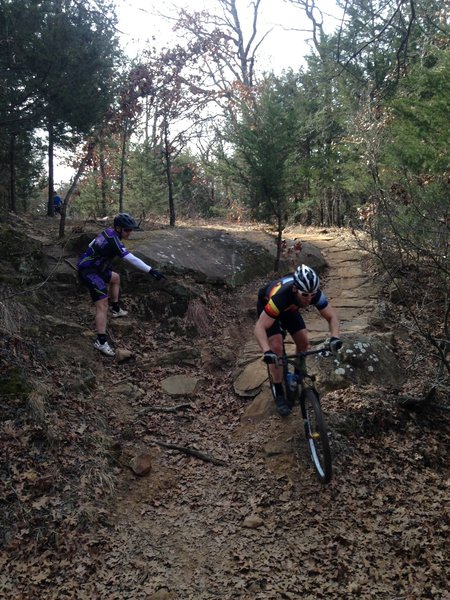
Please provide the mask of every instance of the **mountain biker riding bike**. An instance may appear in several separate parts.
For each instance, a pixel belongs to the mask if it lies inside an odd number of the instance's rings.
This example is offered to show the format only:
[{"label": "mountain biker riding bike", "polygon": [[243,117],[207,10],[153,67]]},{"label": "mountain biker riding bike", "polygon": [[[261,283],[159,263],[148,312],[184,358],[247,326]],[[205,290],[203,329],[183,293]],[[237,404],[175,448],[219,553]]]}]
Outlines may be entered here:
[{"label": "mountain biker riding bike", "polygon": [[111,313],[113,317],[125,317],[129,313],[120,307],[119,301],[120,285],[120,275],[112,269],[112,261],[115,257],[119,257],[138,269],[147,273],[158,281],[165,278],[163,274],[150,266],[127,250],[121,239],[128,240],[133,230],[137,230],[139,226],[128,213],[119,213],[114,219],[113,226],[99,233],[96,238],[92,240],[85,252],[81,254],[77,263],[78,274],[81,282],[87,286],[96,309],[95,323],[97,335],[94,346],[98,350],[107,356],[114,356],[115,352],[108,342],[106,331],[109,296],[111,300]]},{"label": "mountain biker riding bike", "polygon": [[320,289],[320,279],[313,269],[303,264],[296,269],[294,273],[272,282],[259,290],[258,295],[257,310],[258,318],[254,330],[255,337],[263,353],[263,359],[269,366],[272,381],[278,414],[283,417],[288,416],[292,409],[284,395],[282,385],[283,367],[278,365],[278,357],[282,356],[283,346],[283,329],[290,333],[295,343],[297,352],[302,352],[307,350],[309,346],[309,340],[305,322],[299,310],[310,305],[315,306],[323,318],[328,322],[330,337],[330,349],[336,351],[342,346],[342,342],[339,338],[339,321],[336,311],[329,302],[326,296]]}]

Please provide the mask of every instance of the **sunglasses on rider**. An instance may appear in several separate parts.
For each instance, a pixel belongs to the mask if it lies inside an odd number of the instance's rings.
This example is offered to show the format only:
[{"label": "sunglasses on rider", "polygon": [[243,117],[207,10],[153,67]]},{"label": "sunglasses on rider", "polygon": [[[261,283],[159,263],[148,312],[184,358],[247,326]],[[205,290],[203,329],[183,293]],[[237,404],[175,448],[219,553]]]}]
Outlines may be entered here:
[{"label": "sunglasses on rider", "polygon": [[315,295],[315,292],[313,293],[299,292],[301,296],[306,298],[307,297],[311,297]]},{"label": "sunglasses on rider", "polygon": [[134,231],[130,228],[123,228],[123,231],[127,233],[132,232],[130,231]]}]

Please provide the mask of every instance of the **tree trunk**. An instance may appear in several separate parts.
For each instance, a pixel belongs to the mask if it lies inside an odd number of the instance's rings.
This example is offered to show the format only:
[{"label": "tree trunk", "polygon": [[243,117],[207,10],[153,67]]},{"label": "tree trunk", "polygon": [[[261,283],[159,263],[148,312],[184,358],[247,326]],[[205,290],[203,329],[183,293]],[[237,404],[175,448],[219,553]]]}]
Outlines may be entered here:
[{"label": "tree trunk", "polygon": [[283,231],[283,223],[281,214],[279,213],[277,216],[277,243],[276,258],[274,267],[274,271],[277,272],[278,271],[281,257],[282,233]]},{"label": "tree trunk", "polygon": [[144,136],[144,142],[148,147],[149,135],[150,112],[150,103],[148,97],[146,97],[145,100],[145,115]]},{"label": "tree trunk", "polygon": [[53,158],[54,152],[54,143],[53,128],[50,123],[48,126],[48,198],[47,215],[53,217],[55,216],[54,206],[53,202],[54,182],[54,162]]},{"label": "tree trunk", "polygon": [[163,126],[164,132],[164,153],[166,165],[165,167],[168,187],[169,213],[169,223],[171,227],[175,226],[176,219],[174,199],[173,188],[173,184],[171,168],[171,155],[169,139],[168,132],[168,125],[166,119]]},{"label": "tree trunk", "polygon": [[79,166],[78,170],[64,199],[62,206],[60,223],[59,232],[59,239],[64,237],[66,214],[69,203],[72,195],[80,178],[91,159],[95,148],[95,146],[98,140],[96,140],[89,143],[87,152],[85,156],[82,160]]},{"label": "tree trunk", "polygon": [[107,191],[106,172],[106,168],[104,148],[102,140],[99,145],[99,158],[100,166],[101,188],[101,207],[102,215],[104,218],[107,214]]},{"label": "tree trunk", "polygon": [[336,198],[336,224],[338,227],[342,227],[343,223],[342,209],[341,204],[341,197],[338,195]]},{"label": "tree trunk", "polygon": [[15,154],[15,145],[16,139],[15,134],[11,134],[10,139],[10,150],[9,154],[10,168],[10,210],[15,213],[17,212],[16,191],[16,177]]},{"label": "tree trunk", "polygon": [[123,201],[124,183],[125,169],[126,149],[127,139],[128,123],[128,119],[125,119],[123,136],[122,145],[121,159],[120,172],[120,180],[119,203],[119,212],[123,212]]}]

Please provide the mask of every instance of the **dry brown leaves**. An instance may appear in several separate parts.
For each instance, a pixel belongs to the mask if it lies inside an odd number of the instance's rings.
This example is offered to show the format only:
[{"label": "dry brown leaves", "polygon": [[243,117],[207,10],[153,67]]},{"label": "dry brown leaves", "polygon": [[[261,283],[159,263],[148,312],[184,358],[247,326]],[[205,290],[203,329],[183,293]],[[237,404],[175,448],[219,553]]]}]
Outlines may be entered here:
[{"label": "dry brown leaves", "polygon": [[[421,410],[408,411],[397,403],[399,390],[355,389],[331,393],[323,401],[332,434],[335,476],[330,486],[322,487],[314,476],[301,433],[292,437],[290,428],[276,416],[256,424],[240,426],[244,403],[232,393],[233,360],[221,360],[225,350],[239,356],[238,337],[222,335],[230,323],[246,340],[251,334],[250,318],[239,314],[237,298],[229,291],[201,307],[202,323],[208,310],[208,334],[194,339],[181,333],[186,324],[180,322],[176,333],[157,321],[143,324],[138,318],[134,335],[116,341],[137,351],[137,361],[120,365],[94,354],[88,339],[84,351],[99,381],[94,391],[69,392],[65,383],[79,377],[83,358],[67,351],[67,339],[36,377],[45,384],[31,406],[29,397],[15,395],[8,398],[0,435],[4,456],[0,476],[2,510],[3,552],[0,556],[0,589],[4,597],[16,600],[47,599],[123,599],[167,598],[188,600],[255,600],[348,598],[413,600],[445,597],[447,586],[448,412],[441,397]],[[173,412],[139,412],[147,406],[172,406],[182,401],[162,395],[160,382],[166,375],[183,374],[202,377],[202,388],[194,398],[182,399],[189,407]],[[144,370],[139,366],[153,356],[193,345],[202,353],[202,363],[159,366]],[[226,461],[226,466],[216,466],[178,452],[150,446],[152,437],[201,451]],[[124,461],[125,456],[151,447],[155,463],[147,477],[135,477]],[[75,298],[69,308],[88,328],[85,299]],[[284,440],[285,454],[268,456],[264,447],[276,438]],[[248,516],[258,517],[258,528],[243,527]]]}]

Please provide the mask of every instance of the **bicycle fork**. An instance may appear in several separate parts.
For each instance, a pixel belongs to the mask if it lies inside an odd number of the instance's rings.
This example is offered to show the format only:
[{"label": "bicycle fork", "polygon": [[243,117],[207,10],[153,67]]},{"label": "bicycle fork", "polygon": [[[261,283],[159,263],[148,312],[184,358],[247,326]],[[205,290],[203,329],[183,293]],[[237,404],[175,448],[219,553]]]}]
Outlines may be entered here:
[{"label": "bicycle fork", "polygon": [[[304,398],[305,388],[300,389],[300,406],[303,420],[305,435],[306,440],[313,439],[311,440],[320,439],[320,432],[311,430],[310,422],[306,410],[306,404]],[[313,388],[310,389],[314,391]],[[316,395],[317,398],[317,394]]]}]

